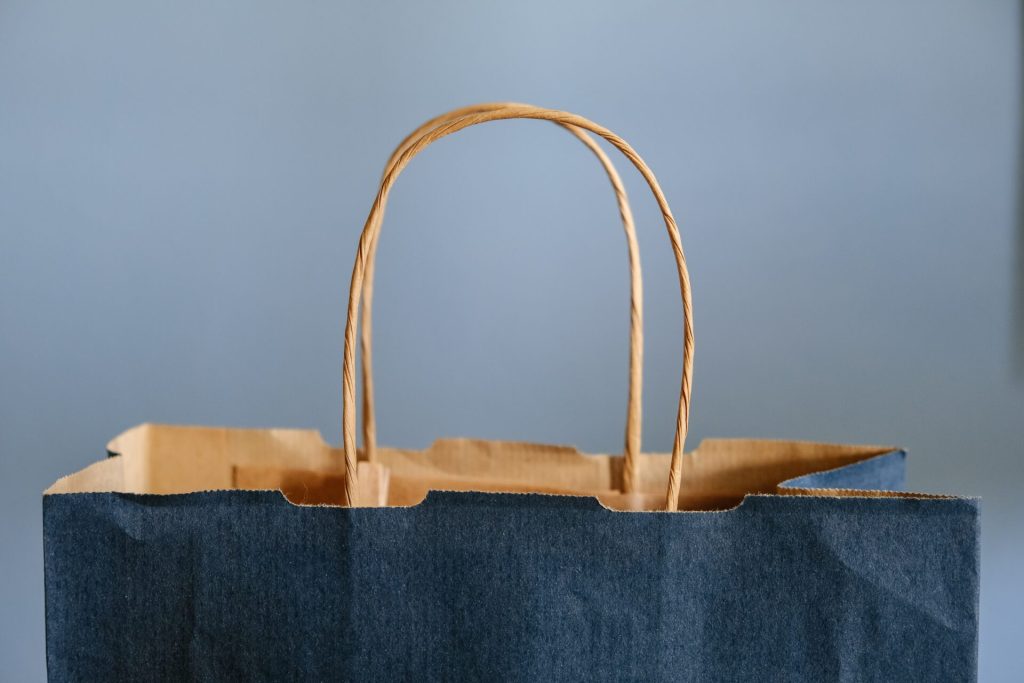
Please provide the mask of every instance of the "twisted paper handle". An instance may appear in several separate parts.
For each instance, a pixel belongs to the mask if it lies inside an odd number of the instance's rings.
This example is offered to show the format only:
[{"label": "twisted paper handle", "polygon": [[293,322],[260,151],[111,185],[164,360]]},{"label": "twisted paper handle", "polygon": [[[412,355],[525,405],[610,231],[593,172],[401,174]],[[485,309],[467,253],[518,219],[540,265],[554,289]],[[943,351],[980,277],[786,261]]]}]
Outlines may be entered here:
[{"label": "twisted paper handle", "polygon": [[[640,259],[633,217],[625,188],[612,161],[598,144],[582,129],[566,124],[557,124],[575,136],[598,158],[608,177],[614,191],[627,243],[630,268],[631,306],[629,360],[629,385],[625,434],[622,491],[627,494],[634,490],[638,477],[642,427],[643,331],[643,297]],[[363,391],[362,398],[363,457],[370,462],[376,459],[376,427],[374,389],[372,362],[372,314],[374,271],[378,242],[375,238],[370,246],[364,275],[360,329],[360,343]],[[392,153],[385,167],[385,175],[392,169],[400,154],[426,132],[436,127],[467,115],[524,106],[514,103],[485,103],[456,109],[427,121],[407,136]],[[386,201],[378,215],[378,224],[382,222],[386,205]]]},{"label": "twisted paper handle", "polygon": [[349,505],[358,505],[357,486],[357,471],[355,385],[354,375],[357,315],[369,255],[380,231],[383,210],[389,193],[399,174],[413,157],[434,141],[470,126],[490,121],[517,118],[545,120],[590,131],[600,136],[618,149],[631,161],[647,182],[661,210],[676,262],[684,316],[683,337],[683,368],[665,509],[672,511],[677,508],[682,466],[682,450],[688,426],[693,363],[692,305],[688,272],[676,223],[666,199],[653,173],[631,146],[611,131],[582,117],[566,112],[523,105],[466,115],[438,126],[406,147],[383,176],[377,196],[365,223],[359,242],[351,280],[346,324],[343,366],[343,443],[346,466],[346,493]]}]

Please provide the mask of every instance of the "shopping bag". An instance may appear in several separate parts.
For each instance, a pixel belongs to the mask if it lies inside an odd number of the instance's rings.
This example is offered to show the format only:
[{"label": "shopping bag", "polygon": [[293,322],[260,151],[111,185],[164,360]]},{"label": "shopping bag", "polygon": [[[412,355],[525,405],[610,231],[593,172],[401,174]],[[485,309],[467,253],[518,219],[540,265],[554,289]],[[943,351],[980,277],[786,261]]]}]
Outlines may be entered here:
[{"label": "shopping bag", "polygon": [[[343,360],[343,444],[336,449],[306,430],[250,430],[146,424],[126,431],[107,446],[111,456],[53,484],[43,498],[48,673],[52,680],[906,680],[975,680],[978,586],[978,500],[903,492],[905,453],[897,448],[736,439],[708,440],[684,455],[694,360],[689,280],[675,219],[650,169],[625,141],[602,127],[574,114],[522,105],[472,107],[438,119],[403,143],[384,175],[359,243],[350,291]],[[571,447],[444,438],[423,452],[379,446],[364,420],[364,448],[356,449],[356,327],[388,193],[402,169],[428,144],[469,126],[511,118],[541,119],[600,136],[623,153],[644,177],[661,209],[677,268],[684,316],[682,381],[672,453],[650,455],[639,450],[638,403],[630,403],[623,454],[585,456]],[[636,368],[638,344],[631,344],[631,368]],[[635,285],[631,319],[639,318]]]}]

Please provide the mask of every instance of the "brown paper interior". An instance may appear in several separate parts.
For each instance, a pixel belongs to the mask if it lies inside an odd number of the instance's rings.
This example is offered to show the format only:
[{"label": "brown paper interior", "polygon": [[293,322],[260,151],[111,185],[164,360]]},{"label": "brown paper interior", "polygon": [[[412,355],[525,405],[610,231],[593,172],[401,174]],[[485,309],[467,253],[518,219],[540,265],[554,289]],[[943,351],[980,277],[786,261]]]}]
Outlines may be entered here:
[{"label": "brown paper interior", "polygon": [[[113,456],[58,481],[45,493],[115,492],[167,494],[227,489],[280,490],[292,503],[310,505],[341,505],[344,501],[345,468],[342,450],[327,445],[317,431],[285,429],[240,429],[144,424],[122,433],[107,446]],[[619,510],[654,510],[663,508],[670,460],[669,454],[642,454],[637,492],[628,495],[620,493],[622,456],[586,455],[571,447],[468,439],[442,439],[423,451],[379,447],[375,461],[359,463],[360,506],[407,506],[419,504],[430,490],[521,492],[595,496],[607,507]],[[856,446],[741,439],[713,439],[704,441],[685,458],[679,506],[684,510],[717,510],[735,507],[749,494],[809,495],[814,491],[780,488],[778,484],[791,478],[847,465],[895,450],[888,446]],[[827,495],[879,495],[879,492],[829,491]]]}]

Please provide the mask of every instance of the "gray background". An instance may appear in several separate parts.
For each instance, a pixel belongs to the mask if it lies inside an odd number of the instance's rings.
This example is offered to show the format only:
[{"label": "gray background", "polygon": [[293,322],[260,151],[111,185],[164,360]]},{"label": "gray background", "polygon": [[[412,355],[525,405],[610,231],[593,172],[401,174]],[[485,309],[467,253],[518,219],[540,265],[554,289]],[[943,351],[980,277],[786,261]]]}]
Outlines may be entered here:
[{"label": "gray background", "polygon": [[[1021,224],[1020,4],[1012,1],[638,3],[132,3],[61,3],[2,0],[0,21],[0,680],[37,680],[45,676],[40,494],[52,481],[101,457],[107,439],[140,421],[319,428],[331,442],[339,439],[342,317],[355,242],[387,153],[406,132],[431,115],[475,101],[513,99],[577,111],[622,133],[654,167],[678,215],[693,274],[697,344],[692,446],[707,435],[897,443],[910,449],[913,489],[984,496],[981,670],[983,681],[1023,681],[1021,485],[1024,480],[1024,228]],[[510,121],[478,127],[442,142],[417,159],[397,185],[379,255],[377,356],[380,436],[388,444],[421,448],[439,435],[568,442],[594,452],[620,449],[626,391],[627,281],[625,250],[613,200],[599,167],[579,144],[549,124]],[[635,204],[646,275],[647,309],[645,448],[670,447],[680,364],[680,310],[667,240],[643,183],[623,166]]]}]

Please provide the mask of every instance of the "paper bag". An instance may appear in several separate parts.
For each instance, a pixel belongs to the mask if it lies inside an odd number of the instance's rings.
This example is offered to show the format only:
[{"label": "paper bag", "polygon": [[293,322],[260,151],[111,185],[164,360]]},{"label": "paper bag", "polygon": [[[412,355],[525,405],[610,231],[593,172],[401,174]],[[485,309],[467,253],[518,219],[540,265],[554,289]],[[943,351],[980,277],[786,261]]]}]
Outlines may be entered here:
[{"label": "paper bag", "polygon": [[[605,128],[573,114],[522,105],[482,105],[438,118],[406,140],[388,165],[359,243],[349,298],[343,364],[343,444],[333,449],[314,432],[141,425],[117,437],[108,447],[112,456],[55,483],[43,497],[48,672],[51,680],[405,680],[968,681],[976,679],[978,583],[978,500],[903,492],[905,453],[897,448],[748,440],[708,440],[684,455],[692,385],[693,341],[689,280],[675,219],[651,171],[629,145]],[[630,397],[623,454],[583,455],[571,447],[445,438],[423,452],[377,446],[370,399],[364,399],[364,448],[356,446],[355,361],[357,321],[388,193],[402,169],[429,143],[469,126],[513,117],[554,121],[583,139],[590,130],[624,153],[646,180],[660,206],[677,266],[684,317],[684,366],[672,453],[643,454],[639,438],[639,271],[624,192],[619,195],[633,267]]]}]

